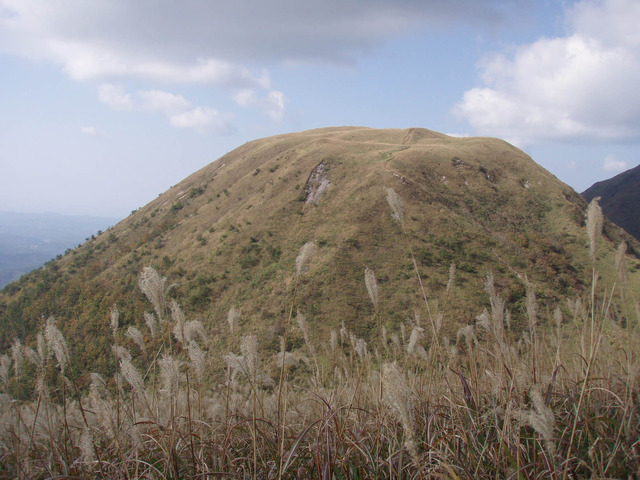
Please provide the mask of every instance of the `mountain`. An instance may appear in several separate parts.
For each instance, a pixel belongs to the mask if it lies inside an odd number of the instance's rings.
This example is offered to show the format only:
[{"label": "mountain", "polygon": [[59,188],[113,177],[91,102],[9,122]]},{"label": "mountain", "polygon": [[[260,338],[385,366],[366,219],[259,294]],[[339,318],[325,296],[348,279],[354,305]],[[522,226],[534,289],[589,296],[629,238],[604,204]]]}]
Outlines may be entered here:
[{"label": "mountain", "polygon": [[49,213],[41,214],[33,214],[9,212],[0,212],[0,288],[17,279],[22,275],[42,265],[68,249],[72,248],[85,241],[89,236],[116,223],[120,219],[84,216],[74,216]]},{"label": "mountain", "polygon": [[595,197],[601,197],[600,204],[605,215],[616,224],[623,228],[637,239],[640,239],[640,164],[636,167],[626,171],[612,178],[596,183],[581,194],[588,202]]},{"label": "mountain", "polygon": [[[586,201],[520,150],[503,141],[490,138],[455,138],[417,127],[406,130],[336,127],[275,136],[246,143],[185,179],[113,227],[44,267],[7,286],[0,294],[0,347],[5,348],[15,334],[29,343],[42,319],[55,315],[82,366],[105,370],[109,362],[109,313],[115,303],[120,311],[120,326],[143,326],[144,311],[154,311],[138,288],[139,274],[149,265],[167,278],[168,295],[180,304],[188,317],[202,320],[212,344],[224,349],[228,330],[227,313],[234,306],[243,332],[259,334],[264,347],[277,349],[284,320],[293,307],[304,313],[318,336],[347,323],[350,330],[367,339],[374,330],[374,313],[364,281],[365,267],[374,272],[379,288],[379,321],[393,328],[413,315],[429,316],[414,269],[418,269],[432,315],[443,313],[442,334],[454,338],[459,325],[470,323],[489,305],[484,285],[487,272],[493,272],[496,286],[512,308],[514,329],[526,326],[525,279],[535,284],[541,306],[566,308],[566,299],[580,295],[591,282],[591,266],[585,223]],[[609,223],[599,253],[602,275],[615,275],[615,249],[623,238],[638,257],[639,243]],[[296,258],[302,246],[314,241],[317,249],[304,276],[296,275]],[[395,222],[386,197],[395,193],[401,199],[404,223]],[[630,256],[630,284],[636,289],[640,284],[638,259]]]}]

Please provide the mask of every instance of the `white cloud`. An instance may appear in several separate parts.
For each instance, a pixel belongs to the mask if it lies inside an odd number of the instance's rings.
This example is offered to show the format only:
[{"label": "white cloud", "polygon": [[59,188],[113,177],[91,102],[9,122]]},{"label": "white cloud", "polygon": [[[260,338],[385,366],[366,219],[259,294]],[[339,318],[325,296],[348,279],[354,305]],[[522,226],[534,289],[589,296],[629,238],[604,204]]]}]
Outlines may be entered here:
[{"label": "white cloud", "polygon": [[0,29],[6,32],[0,39],[4,47],[27,55],[48,58],[61,63],[80,77],[126,71],[137,66],[153,75],[172,76],[177,71],[163,68],[192,65],[192,70],[186,73],[187,77],[207,81],[239,63],[261,61],[309,61],[342,62],[354,59],[354,53],[369,49],[385,40],[425,26],[442,29],[453,23],[466,22],[492,29],[528,4],[527,0],[514,2],[465,0],[446,2],[439,0],[406,0],[402,2],[389,2],[385,0],[324,0],[320,2],[305,2],[290,0],[228,2],[224,0],[186,0],[179,2],[159,2],[151,0],[116,0],[97,2],[82,0],[0,0],[0,8],[7,13],[0,16]]},{"label": "white cloud", "polygon": [[267,114],[272,120],[277,121],[281,121],[284,116],[286,99],[283,93],[275,90],[271,90],[268,94],[265,100],[264,105],[265,110]]},{"label": "white cloud", "polygon": [[545,140],[585,139],[590,140],[640,140],[640,97],[637,93],[637,86],[640,82],[640,35],[637,27],[640,23],[640,4],[635,0],[614,0],[592,1],[583,0],[567,11],[568,35],[561,38],[543,38],[531,44],[519,47],[511,56],[498,54],[485,59],[480,65],[484,85],[468,90],[454,110],[457,115],[469,121],[478,133],[505,137],[515,143],[524,144]]},{"label": "white cloud", "polygon": [[170,115],[183,112],[191,107],[191,103],[185,99],[182,95],[178,95],[163,91],[157,90],[152,90],[148,91],[142,91],[138,93],[138,97],[142,100],[141,108],[153,112],[165,113],[166,115]]},{"label": "white cloud", "polygon": [[256,103],[256,94],[255,90],[251,89],[241,89],[236,91],[233,95],[234,101],[239,105],[243,107],[247,107]]},{"label": "white cloud", "polygon": [[81,133],[82,133],[89,136],[96,136],[98,133],[96,127],[90,126],[84,126],[86,127],[81,127]]},{"label": "white cloud", "polygon": [[609,155],[605,157],[603,164],[603,170],[610,172],[621,172],[627,169],[628,165],[626,161],[619,160],[612,155]]},{"label": "white cloud", "polygon": [[110,84],[102,84],[98,90],[98,97],[101,102],[105,103],[115,110],[128,111],[133,109],[133,103],[130,95],[126,93],[122,87]]},{"label": "white cloud", "polygon": [[114,109],[156,113],[164,115],[173,127],[191,129],[199,133],[227,134],[235,129],[229,122],[230,115],[220,113],[216,109],[206,106],[196,106],[181,95],[159,90],[145,90],[132,94],[126,93],[122,87],[109,84],[104,84],[99,87],[99,99]]},{"label": "white cloud", "polygon": [[285,106],[287,99],[283,92],[276,90],[270,90],[266,95],[259,97],[255,90],[249,89],[242,89],[234,92],[233,97],[234,101],[239,105],[246,108],[257,108],[274,121],[282,121],[285,115]]},{"label": "white cloud", "polygon": [[[258,109],[275,121],[285,116],[286,95],[273,87],[266,67],[286,63],[353,63],[360,53],[370,51],[387,40],[420,28],[444,28],[453,23],[466,22],[492,29],[507,18],[515,18],[513,4],[499,0],[443,2],[439,0],[408,0],[401,2],[382,0],[326,0],[314,2],[291,0],[229,2],[225,0],[186,0],[178,2],[159,2],[151,0],[117,0],[101,1],[71,0],[0,0],[0,52],[56,63],[73,80],[109,83],[146,82],[148,86],[197,84],[218,87],[230,93],[239,105]],[[116,90],[101,92],[100,100],[120,110],[131,110],[130,101]],[[521,0],[513,3],[526,5],[529,0]]]},{"label": "white cloud", "polygon": [[172,125],[179,128],[189,128],[194,130],[199,133],[208,133],[225,134],[234,130],[221,113],[214,109],[209,107],[196,107],[189,110],[169,116],[169,120]]}]

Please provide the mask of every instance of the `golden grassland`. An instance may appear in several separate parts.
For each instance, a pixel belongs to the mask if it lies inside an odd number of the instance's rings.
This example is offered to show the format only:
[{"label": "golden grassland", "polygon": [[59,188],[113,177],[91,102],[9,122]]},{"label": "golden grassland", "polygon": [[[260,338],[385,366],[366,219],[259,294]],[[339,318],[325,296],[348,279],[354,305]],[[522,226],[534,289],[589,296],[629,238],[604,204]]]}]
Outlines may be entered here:
[{"label": "golden grassland", "polygon": [[[116,364],[104,342],[111,335],[104,317],[115,302],[121,310],[122,329],[138,325],[149,305],[135,284],[145,266],[152,266],[173,285],[171,297],[206,326],[211,348],[227,349],[227,332],[220,323],[232,305],[241,311],[242,332],[259,336],[262,350],[277,349],[292,286],[297,280],[293,266],[301,245],[315,239],[318,249],[310,272],[300,281],[297,307],[308,316],[313,342],[321,342],[343,322],[360,338],[375,336],[376,326],[367,321],[371,307],[361,277],[366,266],[374,271],[380,287],[379,315],[386,328],[394,329],[425,304],[408,247],[412,247],[429,300],[445,315],[441,334],[453,338],[461,325],[470,324],[488,303],[483,284],[486,271],[494,273],[496,286],[510,305],[516,330],[526,327],[524,272],[535,287],[541,310],[582,294],[589,288],[591,268],[584,225],[585,201],[523,152],[501,140],[482,138],[455,138],[422,129],[395,130],[342,127],[280,135],[247,143],[187,177],[113,227],[90,238],[86,242],[0,291],[0,350],[8,350],[15,335],[31,346],[44,318],[54,315],[67,341],[73,345],[73,368],[112,376]],[[631,252],[640,258],[640,244],[605,222],[604,234],[609,240],[599,252],[598,272],[609,285],[616,281],[615,246],[625,239]],[[383,187],[391,187],[404,199],[404,230],[390,218]],[[318,165],[324,165],[330,185],[315,204],[308,201],[307,188]],[[640,291],[640,261],[630,260],[630,288]],[[449,265],[456,263],[456,282],[447,293]],[[292,335],[291,342],[302,342],[302,336]]]},{"label": "golden grassland", "polygon": [[[539,306],[534,285],[525,278],[526,326],[514,325],[509,305],[490,273],[483,279],[488,307],[453,335],[445,335],[446,309],[427,298],[402,202],[393,189],[387,189],[387,201],[407,244],[423,311],[389,329],[381,317],[382,292],[373,269],[364,269],[362,279],[371,303],[368,341],[343,324],[322,338],[304,318],[302,288],[318,246],[313,241],[305,244],[296,258],[294,280],[283,289],[288,308],[281,321],[279,349],[270,349],[263,338],[242,330],[240,311],[233,307],[226,317],[228,330],[223,351],[198,320],[188,320],[177,302],[168,297],[173,287],[150,266],[141,271],[137,284],[153,309],[125,330],[116,307],[110,312],[111,352],[118,371],[111,377],[71,370],[74,345],[68,345],[53,317],[47,319],[33,346],[24,346],[15,338],[8,353],[0,357],[0,477],[5,478],[203,478],[442,479],[635,478],[640,472],[640,314],[637,301],[627,287],[626,246],[622,243],[614,262],[618,277],[610,282],[601,280],[596,266],[603,219],[597,203],[592,203],[587,213],[588,255],[593,266],[591,287],[579,298],[562,298],[554,309]],[[455,303],[456,266],[451,264],[446,288],[447,302]]]}]

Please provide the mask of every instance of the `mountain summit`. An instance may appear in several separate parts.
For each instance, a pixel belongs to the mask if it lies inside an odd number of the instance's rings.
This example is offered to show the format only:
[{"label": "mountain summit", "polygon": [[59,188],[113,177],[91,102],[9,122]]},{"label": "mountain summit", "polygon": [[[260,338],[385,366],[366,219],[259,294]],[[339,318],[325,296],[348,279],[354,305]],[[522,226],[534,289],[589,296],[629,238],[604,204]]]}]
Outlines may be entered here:
[{"label": "mountain summit", "polygon": [[[408,318],[443,314],[443,335],[453,335],[459,324],[471,322],[488,304],[484,278],[491,273],[500,292],[514,307],[514,329],[525,318],[525,282],[534,282],[539,301],[549,304],[580,292],[590,281],[584,200],[520,150],[503,141],[489,138],[455,138],[417,127],[405,130],[335,127],[275,136],[246,143],[191,175],[124,220],[58,260],[12,284],[0,294],[1,337],[4,348],[15,334],[29,342],[40,320],[53,314],[77,350],[77,356],[90,363],[110,358],[104,341],[110,336],[108,317],[114,303],[121,311],[121,325],[140,324],[145,310],[151,309],[136,284],[143,267],[151,266],[175,286],[166,293],[180,304],[188,316],[200,319],[216,342],[225,342],[227,314],[233,306],[244,331],[257,332],[268,347],[277,348],[284,318],[294,303],[318,332],[346,324],[365,339],[372,330],[374,309],[364,283],[365,269],[375,274],[379,295],[377,314],[384,325],[394,326]],[[302,246],[313,241],[316,252],[303,276],[296,271],[296,258]],[[616,228],[609,228],[603,256],[611,256],[621,235]],[[402,220],[390,208],[388,198],[395,198]],[[422,296],[428,297],[433,309],[426,311]],[[419,270],[424,295],[414,273]],[[637,252],[638,244],[626,239]]]}]

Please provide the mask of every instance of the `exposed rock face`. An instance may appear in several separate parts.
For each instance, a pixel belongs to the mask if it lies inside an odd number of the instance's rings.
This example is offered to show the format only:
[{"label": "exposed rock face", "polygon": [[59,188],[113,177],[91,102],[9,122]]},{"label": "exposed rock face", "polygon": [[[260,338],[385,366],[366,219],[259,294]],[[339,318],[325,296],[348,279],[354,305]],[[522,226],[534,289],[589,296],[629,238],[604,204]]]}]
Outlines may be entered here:
[{"label": "exposed rock face", "polygon": [[317,205],[321,197],[331,184],[328,174],[329,169],[323,160],[314,168],[309,177],[304,188],[305,198],[305,203]]}]

